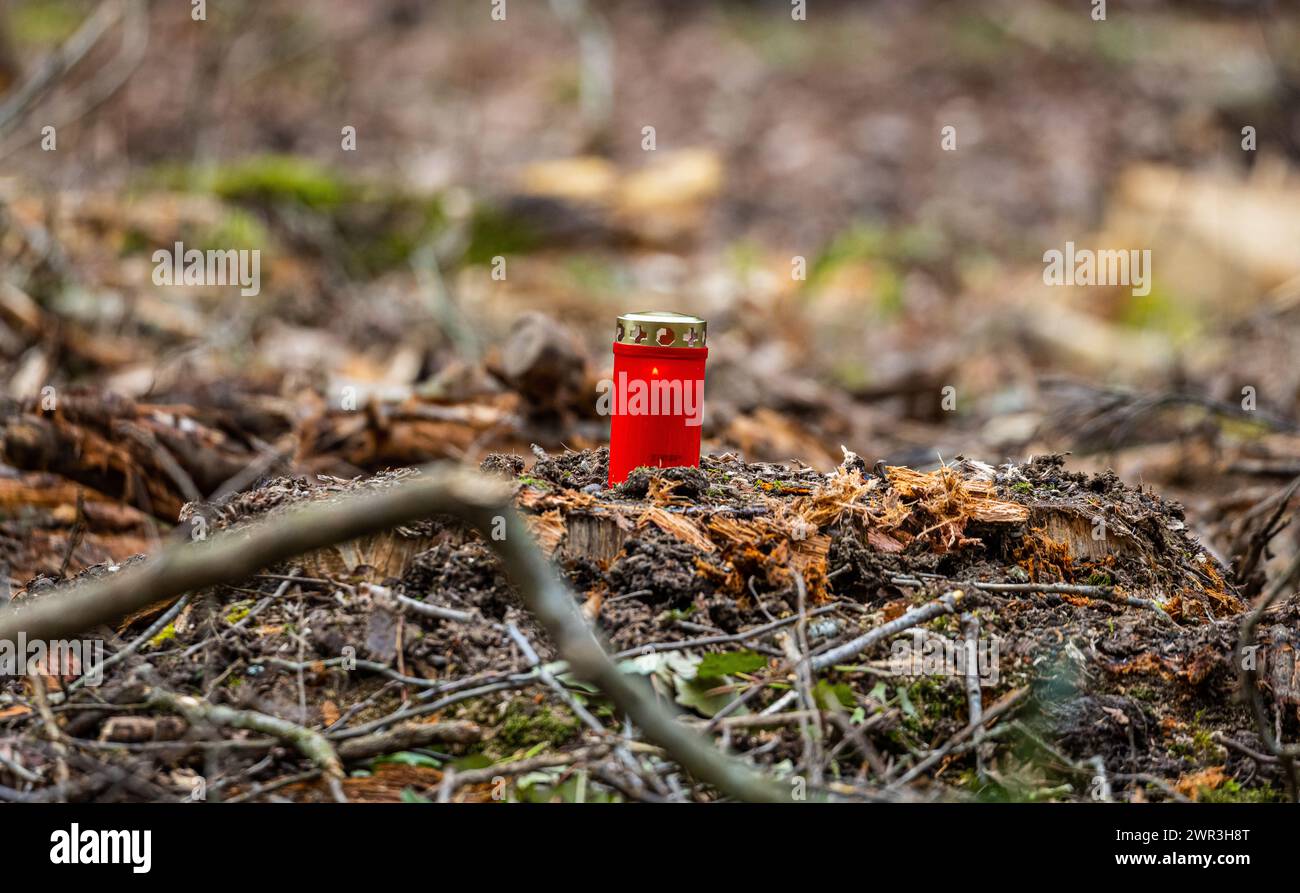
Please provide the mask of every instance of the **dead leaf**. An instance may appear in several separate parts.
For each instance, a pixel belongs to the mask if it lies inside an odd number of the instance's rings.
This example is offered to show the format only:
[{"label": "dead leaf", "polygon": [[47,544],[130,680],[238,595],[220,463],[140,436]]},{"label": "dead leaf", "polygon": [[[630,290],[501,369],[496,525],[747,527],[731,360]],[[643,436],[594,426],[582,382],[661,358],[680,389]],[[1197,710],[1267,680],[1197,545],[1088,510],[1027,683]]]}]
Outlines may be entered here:
[{"label": "dead leaf", "polygon": [[1175,788],[1181,793],[1194,800],[1198,800],[1203,790],[1216,790],[1227,778],[1224,766],[1219,765],[1183,775],[1175,784]]}]

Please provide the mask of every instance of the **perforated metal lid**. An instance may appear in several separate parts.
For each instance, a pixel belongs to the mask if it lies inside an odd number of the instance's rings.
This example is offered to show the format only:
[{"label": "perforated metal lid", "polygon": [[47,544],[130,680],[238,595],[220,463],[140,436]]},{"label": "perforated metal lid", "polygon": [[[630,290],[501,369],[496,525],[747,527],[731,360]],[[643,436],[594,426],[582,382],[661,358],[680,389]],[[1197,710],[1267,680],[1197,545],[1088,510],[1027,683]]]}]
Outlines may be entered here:
[{"label": "perforated metal lid", "polygon": [[696,349],[706,347],[707,323],[701,318],[668,311],[640,311],[619,315],[614,341],[618,343],[646,346]]}]

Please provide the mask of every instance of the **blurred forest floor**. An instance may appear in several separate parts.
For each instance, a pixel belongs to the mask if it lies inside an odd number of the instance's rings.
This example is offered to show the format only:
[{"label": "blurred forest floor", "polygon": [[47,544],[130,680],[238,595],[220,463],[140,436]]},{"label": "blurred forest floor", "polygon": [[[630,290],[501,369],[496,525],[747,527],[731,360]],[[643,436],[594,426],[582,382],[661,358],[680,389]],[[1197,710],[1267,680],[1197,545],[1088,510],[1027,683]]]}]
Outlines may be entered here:
[{"label": "blurred forest floor", "polygon": [[[1114,471],[1126,486],[1160,493],[1242,598],[1255,598],[1300,549],[1300,527],[1279,530],[1300,466],[1300,14],[1292,7],[1212,2],[1127,4],[1100,24],[1065,2],[819,4],[796,24],[784,3],[510,3],[506,22],[491,21],[484,4],[232,2],[195,23],[183,5],[120,3],[120,18],[42,97],[11,111],[14,87],[81,26],[92,4],[45,0],[7,4],[0,100],[0,366],[4,367],[0,547],[12,590],[157,548],[186,507],[289,475],[351,477],[443,458],[476,464],[490,453],[589,451],[605,443],[609,424],[595,413],[596,382],[610,374],[613,321],[619,312],[658,307],[701,315],[710,323],[705,452],[830,473],[851,449],[867,461],[931,471],[967,457],[994,465],[1067,452],[1070,472]],[[1151,289],[1044,286],[1042,253],[1070,241],[1087,248],[1151,248]],[[155,285],[153,252],[187,248],[261,250],[261,289]],[[57,125],[57,150],[40,150],[43,125]],[[1244,126],[1256,130],[1258,149],[1242,150]],[[355,127],[356,151],[344,150],[342,128]],[[956,150],[941,148],[944,127],[955,127]]]}]

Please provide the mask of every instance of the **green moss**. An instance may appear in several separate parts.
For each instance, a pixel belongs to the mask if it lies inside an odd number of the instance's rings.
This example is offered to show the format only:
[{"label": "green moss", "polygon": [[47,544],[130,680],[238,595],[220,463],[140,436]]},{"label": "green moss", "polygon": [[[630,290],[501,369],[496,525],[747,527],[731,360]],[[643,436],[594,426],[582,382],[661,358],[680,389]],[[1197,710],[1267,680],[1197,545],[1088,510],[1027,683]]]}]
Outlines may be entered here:
[{"label": "green moss", "polygon": [[907,226],[892,231],[888,244],[888,253],[891,258],[905,264],[930,264],[946,260],[952,250],[946,233],[934,225],[921,223]]},{"label": "green moss", "polygon": [[1167,749],[1169,753],[1197,765],[1209,765],[1222,762],[1226,750],[1214,740],[1213,731],[1199,725],[1203,717],[1199,711],[1192,721],[1192,730],[1190,738],[1176,741]]},{"label": "green moss", "polygon": [[797,22],[792,28],[788,2],[785,16],[753,15],[746,4],[736,3],[714,4],[728,38],[744,44],[768,66],[780,69],[805,70],[812,66],[831,64],[847,65],[884,50],[886,41],[885,31],[871,22],[851,16],[825,17],[810,9],[806,20]]},{"label": "green moss", "polygon": [[136,228],[128,228],[122,234],[118,249],[119,256],[124,257],[153,250],[154,246],[146,234]]},{"label": "green moss", "polygon": [[1167,336],[1179,343],[1185,343],[1198,335],[1203,319],[1187,301],[1180,300],[1157,283],[1152,283],[1149,294],[1142,296],[1128,296],[1123,299],[1124,303],[1119,319],[1122,324],[1134,328],[1153,332]]},{"label": "green moss", "polygon": [[255,202],[270,204],[291,203],[319,210],[334,207],[353,196],[353,189],[336,175],[317,163],[300,157],[280,155],[265,155],[250,158],[217,168],[210,173],[210,188],[213,193],[228,200]]},{"label": "green moss", "polygon": [[974,14],[965,14],[958,17],[948,26],[947,43],[949,50],[961,64],[983,67],[999,65],[1013,47],[1005,29],[987,16]]},{"label": "green moss", "polygon": [[469,237],[463,260],[469,264],[489,264],[494,256],[529,253],[541,245],[542,238],[535,228],[517,216],[508,214],[497,208],[482,205],[472,215],[469,227]]},{"label": "green moss", "polygon": [[581,98],[581,69],[575,62],[559,66],[552,76],[548,79],[547,90],[552,101],[557,105],[573,107],[577,105]]},{"label": "green moss", "polygon": [[225,250],[241,250],[266,249],[273,239],[260,218],[249,212],[238,208],[233,208],[214,224],[197,230],[183,239],[192,247],[205,251],[210,249]]},{"label": "green moss", "polygon": [[[932,226],[920,224],[890,228],[867,222],[858,222],[836,235],[813,261],[809,273],[809,281],[812,285],[842,265],[854,263],[874,263],[882,279],[900,280],[895,267],[933,263],[944,260],[950,252],[948,240],[942,231]],[[882,287],[882,293],[889,288]]]},{"label": "green moss", "polygon": [[905,307],[902,270],[911,266],[933,264],[943,261],[950,253],[946,237],[936,228],[918,225],[891,229],[868,223],[859,223],[838,234],[811,263],[806,287],[814,292],[835,271],[846,265],[866,265],[870,268],[872,304],[877,321],[894,320],[903,314]]},{"label": "green moss", "polygon": [[876,305],[880,318],[887,320],[895,319],[901,316],[905,306],[903,294],[902,277],[892,265],[882,265],[878,271],[877,287],[875,291]]},{"label": "green moss", "polygon": [[167,642],[175,639],[176,635],[175,623],[169,623],[166,627],[153,637],[149,641],[150,646],[156,648],[160,647]]},{"label": "green moss", "polygon": [[547,705],[536,705],[526,699],[516,699],[510,703],[493,742],[503,753],[533,747],[539,744],[558,746],[573,738],[578,733],[578,723],[558,710]]},{"label": "green moss", "polygon": [[1258,421],[1230,416],[1220,417],[1219,423],[1222,434],[1227,437],[1248,441],[1254,441],[1271,432],[1270,426],[1265,421]]},{"label": "green moss", "polygon": [[240,602],[232,607],[227,613],[225,618],[226,622],[233,625],[244,619],[251,612],[252,602]]},{"label": "green moss", "polygon": [[743,279],[751,276],[762,269],[763,263],[763,255],[762,248],[756,243],[750,240],[740,240],[729,245],[726,250],[726,260],[728,265],[737,275]]},{"label": "green moss", "polygon": [[868,388],[875,379],[874,369],[868,364],[864,363],[859,359],[851,356],[839,358],[833,361],[830,370],[830,377],[835,384],[850,390],[862,390]]},{"label": "green moss", "polygon": [[1129,66],[1135,64],[1144,54],[1153,52],[1152,37],[1160,34],[1162,29],[1145,29],[1125,20],[1121,16],[1106,22],[1105,27],[1085,29],[1093,38],[1093,50],[1099,57],[1115,66]]},{"label": "green moss", "polygon": [[[726,20],[733,34],[759,56],[766,65],[779,69],[797,69],[806,67],[820,52],[826,52],[826,44],[818,42],[809,31],[807,22],[801,23],[800,27],[790,28],[788,22],[775,22],[764,16],[744,15],[727,15]],[[728,10],[731,4],[724,4],[722,10]]]},{"label": "green moss", "polygon": [[1019,493],[1026,494],[1032,493],[1033,488],[1031,483],[1027,481],[1019,481],[1012,485],[1012,490]]},{"label": "green moss", "polygon": [[353,192],[353,187],[333,172],[311,160],[285,155],[256,155],[224,163],[197,165],[175,162],[165,162],[151,167],[138,178],[137,187],[147,190],[157,189],[214,194],[229,201],[265,205],[294,204],[315,209],[327,208],[339,204]]},{"label": "green moss", "polygon": [[17,3],[7,14],[14,41],[19,44],[36,44],[40,45],[60,43],[73,34],[86,16],[88,11],[85,4],[66,0],[40,0],[40,2]]},{"label": "green moss", "polygon": [[1285,800],[1284,794],[1267,783],[1255,788],[1243,788],[1236,780],[1229,779],[1216,789],[1199,788],[1199,801],[1206,803],[1264,803],[1281,802]]},{"label": "green moss", "polygon": [[441,200],[437,198],[396,195],[381,189],[365,190],[358,199],[335,212],[336,224],[349,249],[348,263],[357,272],[367,274],[379,273],[408,263],[419,249],[431,241],[446,225],[446,216]]},{"label": "green moss", "polygon": [[852,263],[859,263],[877,259],[884,255],[886,243],[885,231],[881,227],[859,223],[838,234],[811,263],[809,271],[808,282],[811,287],[818,284],[841,266]]},{"label": "green moss", "polygon": [[1206,729],[1198,729],[1193,735],[1193,745],[1200,754],[1210,757],[1217,756],[1218,747],[1214,740],[1212,732]]},{"label": "green moss", "polygon": [[617,268],[608,260],[598,255],[590,254],[577,254],[567,257],[563,262],[563,270],[576,291],[589,295],[606,295],[616,293],[624,284]]},{"label": "green moss", "polygon": [[938,675],[920,677],[905,688],[899,687],[895,690],[904,716],[902,724],[922,738],[931,735],[932,724],[962,714],[967,708],[963,685],[953,683],[954,677]]},{"label": "green moss", "polygon": [[204,167],[165,164],[149,171],[142,186],[210,193],[241,207],[230,211],[217,225],[184,237],[200,248],[265,248],[273,238],[267,227],[281,218],[276,212],[290,209],[324,218],[318,226],[321,232],[336,235],[333,248],[349,274],[360,277],[376,275],[410,262],[416,251],[436,238],[448,224],[441,196],[415,195],[395,184],[357,182],[311,160],[288,156],[257,156],[228,164]]}]

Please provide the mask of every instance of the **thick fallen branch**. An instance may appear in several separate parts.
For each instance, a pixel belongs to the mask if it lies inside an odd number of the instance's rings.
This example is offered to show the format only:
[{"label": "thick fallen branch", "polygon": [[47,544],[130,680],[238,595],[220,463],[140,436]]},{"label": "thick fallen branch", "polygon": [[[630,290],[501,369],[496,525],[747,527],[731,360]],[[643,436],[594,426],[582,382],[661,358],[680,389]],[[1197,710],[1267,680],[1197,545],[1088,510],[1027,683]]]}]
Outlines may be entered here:
[{"label": "thick fallen branch", "polygon": [[347,763],[417,747],[425,747],[433,743],[471,744],[479,740],[481,732],[477,725],[467,722],[440,722],[436,723],[402,723],[387,731],[345,741],[337,747],[338,757]]},{"label": "thick fallen branch", "polygon": [[63,638],[188,591],[236,582],[296,555],[439,514],[454,515],[479,530],[487,544],[497,551],[520,593],[576,675],[598,686],[630,719],[695,777],[740,800],[790,801],[790,790],[722,754],[663,709],[643,681],[623,674],[610,659],[579,612],[573,596],[539,552],[525,523],[510,506],[510,487],[466,470],[434,466],[406,483],[384,492],[307,506],[276,517],[274,521],[219,535],[205,542],[171,546],[153,559],[77,586],[0,609],[0,639],[15,640],[21,630],[30,640]]},{"label": "thick fallen branch", "polygon": [[300,725],[266,714],[219,705],[191,696],[179,695],[162,688],[153,688],[146,694],[146,703],[151,706],[162,707],[182,715],[192,726],[209,723],[213,725],[257,731],[276,737],[293,745],[316,764],[327,776],[338,778],[343,776],[342,765],[332,745],[320,734]]}]

